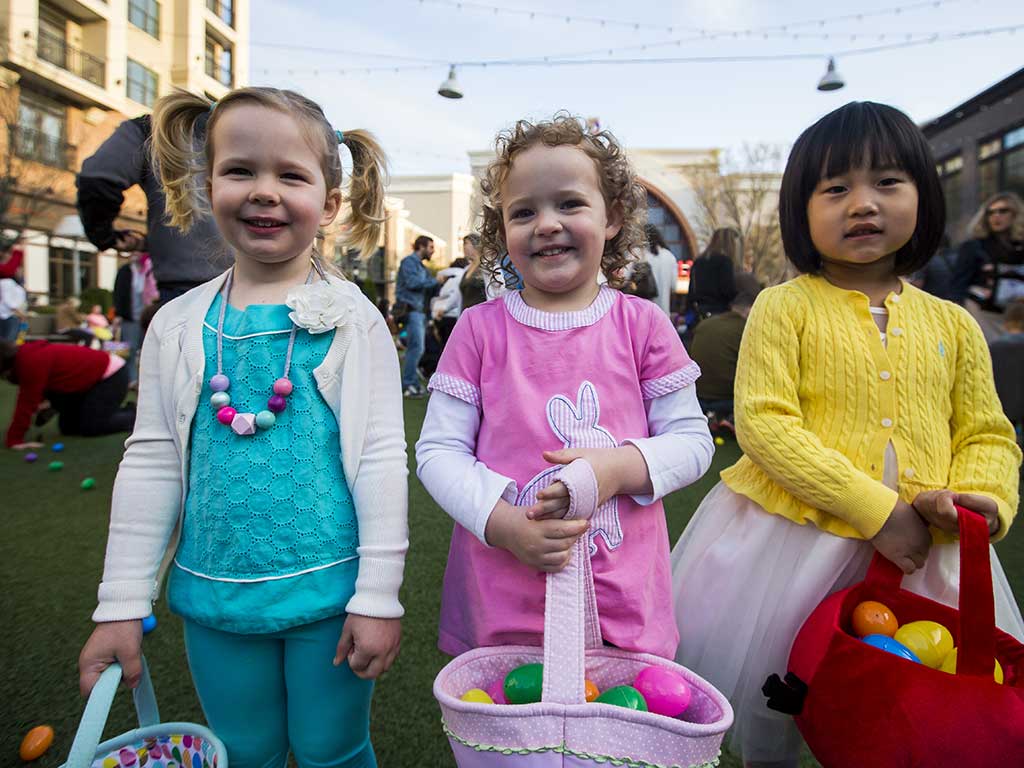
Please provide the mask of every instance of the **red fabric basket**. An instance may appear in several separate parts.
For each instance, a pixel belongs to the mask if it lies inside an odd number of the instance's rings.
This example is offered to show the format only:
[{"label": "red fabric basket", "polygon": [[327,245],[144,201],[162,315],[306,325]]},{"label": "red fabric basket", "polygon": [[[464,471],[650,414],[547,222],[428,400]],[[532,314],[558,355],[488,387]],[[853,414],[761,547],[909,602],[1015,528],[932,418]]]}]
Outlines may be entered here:
[{"label": "red fabric basket", "polygon": [[[827,768],[955,766],[1024,766],[1024,645],[995,627],[987,524],[981,516],[958,507],[961,557],[959,611],[900,588],[903,572],[876,552],[864,581],[825,599],[805,621],[794,643],[789,660],[789,671],[808,686],[796,723],[815,757]],[[889,606],[901,624],[919,620],[933,620],[949,628],[958,649],[958,670],[954,675],[900,658],[864,643],[852,635],[851,616],[854,609],[863,600],[876,600]],[[1001,686],[993,681],[993,656],[1002,664],[1006,681]]]}]

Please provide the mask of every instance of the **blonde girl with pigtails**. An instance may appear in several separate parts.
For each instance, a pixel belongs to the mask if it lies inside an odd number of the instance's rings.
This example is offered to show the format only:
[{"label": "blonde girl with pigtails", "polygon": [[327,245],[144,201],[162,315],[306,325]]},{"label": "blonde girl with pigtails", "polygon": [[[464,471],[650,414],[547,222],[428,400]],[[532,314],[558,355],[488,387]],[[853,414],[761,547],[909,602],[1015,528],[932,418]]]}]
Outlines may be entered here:
[{"label": "blonde girl with pigtails", "polygon": [[[143,346],[138,416],[115,482],[108,544],[93,632],[80,655],[80,683],[87,695],[103,669],[116,659],[133,687],[140,678],[141,626],[167,572],[169,609],[182,616],[189,666],[207,721],[227,746],[232,768],[284,766],[291,751],[300,766],[360,768],[377,765],[368,734],[373,680],[390,667],[398,652],[403,609],[398,599],[407,545],[406,458],[398,360],[384,318],[357,288],[324,268],[314,247],[316,235],[347,206],[343,227],[349,243],[366,253],[376,247],[383,218],[385,159],[373,137],[363,131],[337,131],[314,102],[291,91],[242,87],[215,103],[181,91],[161,99],[154,110],[152,152],[165,189],[169,222],[186,232],[198,216],[212,215],[236,262],[226,273],[165,305],[155,317]],[[351,155],[352,170],[344,200],[341,146]]]}]

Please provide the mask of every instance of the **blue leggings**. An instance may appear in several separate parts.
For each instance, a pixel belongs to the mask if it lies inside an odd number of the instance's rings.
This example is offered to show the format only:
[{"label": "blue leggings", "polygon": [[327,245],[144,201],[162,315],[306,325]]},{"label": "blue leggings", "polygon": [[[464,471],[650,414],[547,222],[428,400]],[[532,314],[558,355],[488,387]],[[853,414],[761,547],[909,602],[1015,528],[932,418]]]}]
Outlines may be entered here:
[{"label": "blue leggings", "polygon": [[301,768],[375,768],[377,764],[369,736],[369,716],[373,682],[356,678],[346,662],[335,668],[332,663],[345,618],[344,615],[266,635],[242,635],[210,629],[185,620],[186,653],[196,689],[210,729],[226,744],[231,768],[284,768],[290,748]]}]

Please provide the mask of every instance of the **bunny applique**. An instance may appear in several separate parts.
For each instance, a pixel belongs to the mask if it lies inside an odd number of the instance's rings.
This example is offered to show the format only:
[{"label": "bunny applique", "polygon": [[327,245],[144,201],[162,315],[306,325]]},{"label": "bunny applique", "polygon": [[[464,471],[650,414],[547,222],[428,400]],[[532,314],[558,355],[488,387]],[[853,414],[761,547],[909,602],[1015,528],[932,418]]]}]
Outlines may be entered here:
[{"label": "bunny applique", "polygon": [[[600,423],[600,404],[595,386],[589,380],[580,384],[575,404],[563,394],[555,395],[547,402],[546,409],[548,424],[556,436],[563,441],[563,448],[613,448],[618,446],[616,439]],[[588,533],[590,554],[595,555],[597,550],[596,537],[601,535],[609,550],[614,550],[623,542],[623,535],[619,519],[617,497],[612,497],[602,504],[591,519],[591,527]],[[535,475],[519,494],[515,502],[517,506],[529,506],[535,503],[539,491],[557,481],[563,466],[554,466]]]}]

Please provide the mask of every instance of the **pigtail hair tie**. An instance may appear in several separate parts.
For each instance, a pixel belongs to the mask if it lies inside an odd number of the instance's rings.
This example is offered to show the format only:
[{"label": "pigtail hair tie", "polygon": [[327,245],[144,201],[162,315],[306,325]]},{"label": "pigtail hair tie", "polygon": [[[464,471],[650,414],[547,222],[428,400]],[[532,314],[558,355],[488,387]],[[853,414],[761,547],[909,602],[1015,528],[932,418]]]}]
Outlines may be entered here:
[{"label": "pigtail hair tie", "polygon": [[343,132],[339,130],[335,130],[335,135],[337,139],[338,144],[344,144],[344,136]]}]

